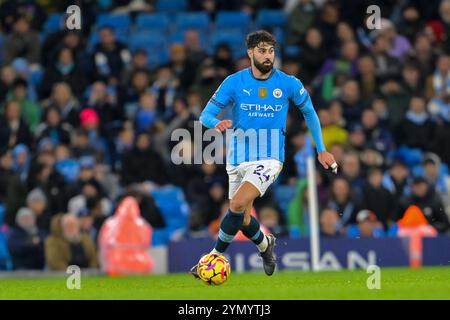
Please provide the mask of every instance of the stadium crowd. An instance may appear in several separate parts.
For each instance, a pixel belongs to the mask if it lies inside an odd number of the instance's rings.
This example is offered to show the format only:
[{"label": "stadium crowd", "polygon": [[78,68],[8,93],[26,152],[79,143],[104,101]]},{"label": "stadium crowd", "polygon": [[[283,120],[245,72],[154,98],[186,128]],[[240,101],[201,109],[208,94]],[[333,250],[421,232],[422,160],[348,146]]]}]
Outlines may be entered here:
[{"label": "stadium crowd", "polygon": [[[132,195],[138,200],[142,215],[155,230],[169,228],[171,240],[216,237],[221,215],[227,211],[227,178],[224,166],[218,164],[174,165],[169,155],[176,142],[170,141],[171,131],[182,127],[193,133],[193,124],[209,99],[226,76],[249,66],[244,45],[246,32],[264,26],[278,38],[276,66],[302,80],[310,94],[322,125],[325,145],[341,166],[337,177],[317,167],[321,235],[335,237],[372,237],[395,236],[396,222],[415,204],[430,224],[441,234],[449,232],[450,100],[450,0],[358,1],[300,0],[257,1],[217,0],[166,1],[185,5],[177,9],[163,7],[164,1],[0,1],[1,44],[0,69],[0,269],[65,269],[68,264],[97,268],[96,243],[101,225],[124,196]],[[288,117],[286,139],[286,161],[281,175],[267,194],[255,203],[255,211],[263,225],[277,236],[303,237],[308,235],[308,202],[305,158],[315,152],[313,143],[299,111],[291,108]],[[153,26],[142,42],[133,36],[133,25],[142,15],[165,11],[172,15],[183,12],[203,12],[208,20],[207,28],[176,27],[172,19],[164,33],[165,48],[152,43]],[[182,228],[170,229],[171,220],[152,195],[153,191],[168,186],[181,190],[184,197],[179,206],[188,205],[189,214]],[[229,32],[241,36],[238,44],[230,41],[213,35],[214,23],[224,11],[249,16],[249,28],[228,24]],[[56,30],[48,27],[52,12],[63,12],[73,3],[81,6],[82,30],[69,30],[57,23]],[[366,8],[370,4],[380,5],[382,17],[380,29],[370,30],[365,26]],[[106,13],[122,13],[131,19],[131,25],[123,27],[113,22],[99,23],[99,16]],[[275,12],[286,19],[278,24],[257,24],[262,11]],[[173,40],[171,34],[181,31],[182,36]],[[11,258],[12,264],[2,260],[2,254]]]}]

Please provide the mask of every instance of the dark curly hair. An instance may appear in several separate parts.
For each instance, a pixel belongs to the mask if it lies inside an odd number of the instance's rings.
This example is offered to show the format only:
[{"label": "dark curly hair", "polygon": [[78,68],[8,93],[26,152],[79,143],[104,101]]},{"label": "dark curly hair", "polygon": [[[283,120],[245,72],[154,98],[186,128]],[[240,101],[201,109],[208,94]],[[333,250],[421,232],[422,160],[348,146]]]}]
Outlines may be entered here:
[{"label": "dark curly hair", "polygon": [[246,41],[247,49],[252,49],[258,46],[259,43],[266,43],[274,46],[276,45],[276,41],[273,35],[268,32],[264,30],[258,30],[247,35]]}]

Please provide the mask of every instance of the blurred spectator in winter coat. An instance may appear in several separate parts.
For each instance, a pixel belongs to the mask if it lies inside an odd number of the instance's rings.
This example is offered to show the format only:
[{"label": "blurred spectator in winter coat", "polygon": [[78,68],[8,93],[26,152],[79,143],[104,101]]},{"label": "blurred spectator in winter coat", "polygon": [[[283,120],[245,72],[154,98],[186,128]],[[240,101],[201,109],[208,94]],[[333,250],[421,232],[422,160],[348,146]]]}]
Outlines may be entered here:
[{"label": "blurred spectator in winter coat", "polygon": [[8,238],[8,247],[13,260],[13,265],[15,270],[22,270],[27,269],[40,270],[44,268],[44,240],[46,236],[46,233],[39,229],[36,223],[36,217],[30,209],[26,208],[21,208],[17,213],[15,226],[11,228]]},{"label": "blurred spectator in winter coat", "polygon": [[69,265],[76,265],[82,268],[98,268],[97,255],[94,242],[89,235],[81,233],[80,228],[80,223],[76,215],[72,214],[59,214],[52,219],[51,234],[45,241],[45,252],[46,264],[50,270],[58,270],[65,271]]},{"label": "blurred spectator in winter coat", "polygon": [[431,141],[433,141],[435,129],[435,125],[431,120],[426,111],[425,98],[418,96],[413,96],[409,105],[409,109],[404,119],[397,128],[396,133],[396,141],[398,145],[405,145],[411,148],[419,148],[423,150],[429,150]]},{"label": "blurred spectator in winter coat", "polygon": [[29,63],[34,64],[39,63],[40,53],[40,46],[39,35],[36,31],[32,30],[28,21],[24,16],[18,16],[13,25],[13,31],[6,36],[4,42],[4,63],[9,64],[17,57],[21,57],[26,58]]},{"label": "blurred spectator in winter coat", "polygon": [[28,126],[21,116],[21,112],[20,105],[17,101],[12,100],[7,102],[4,110],[4,114],[0,118],[0,149],[7,150],[5,149],[12,148],[19,144],[26,144],[29,148],[32,144],[32,136],[30,130]]},{"label": "blurred spectator in winter coat", "polygon": [[368,174],[368,184],[364,187],[361,208],[369,210],[375,214],[377,218],[377,220],[381,222],[386,229],[394,219],[394,215],[396,211],[394,198],[392,194],[386,189],[382,185],[382,180],[383,174],[381,169],[373,167],[369,169]]},{"label": "blurred spectator in winter coat", "polygon": [[32,190],[27,194],[26,201],[27,208],[31,210],[35,217],[37,228],[49,235],[50,229],[51,215],[47,208],[47,198],[44,192],[41,189],[37,188]]},{"label": "blurred spectator in winter coat", "polygon": [[39,90],[40,94],[39,95],[41,99],[46,99],[50,96],[53,85],[60,82],[66,82],[70,87],[75,96],[80,98],[87,84],[84,73],[74,59],[72,51],[68,48],[62,48],[59,52],[55,61],[45,69]]},{"label": "blurred spectator in winter coat", "polygon": [[150,135],[146,133],[140,133],[136,140],[135,147],[125,155],[122,162],[121,175],[121,182],[123,186],[126,186],[133,183],[138,183],[146,181],[151,181],[160,185],[167,183],[167,173],[164,162],[160,155],[155,151],[151,145]]}]

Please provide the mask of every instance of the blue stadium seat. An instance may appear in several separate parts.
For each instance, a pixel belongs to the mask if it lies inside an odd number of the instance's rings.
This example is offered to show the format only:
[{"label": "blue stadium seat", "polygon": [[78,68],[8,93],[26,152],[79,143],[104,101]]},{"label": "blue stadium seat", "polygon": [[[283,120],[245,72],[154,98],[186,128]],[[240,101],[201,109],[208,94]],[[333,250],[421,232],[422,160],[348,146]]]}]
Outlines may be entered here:
[{"label": "blue stadium seat", "polygon": [[170,237],[175,231],[186,227],[188,221],[189,207],[187,203],[183,192],[181,188],[170,185],[169,185],[153,190],[151,194],[154,199],[163,216],[166,223],[166,228],[162,229],[154,230],[153,241],[155,241],[154,245],[166,244]]},{"label": "blue stadium seat", "polygon": [[279,27],[283,27],[286,25],[287,21],[287,14],[284,12],[280,10],[273,10],[263,9],[257,13],[256,20],[256,25],[258,29],[270,28]]},{"label": "blue stadium seat", "polygon": [[146,48],[142,48],[147,51],[149,64],[149,68],[153,69],[165,64],[169,63],[169,54],[168,50],[163,50],[155,51],[153,47],[144,47]]},{"label": "blue stadium seat", "polygon": [[301,49],[300,46],[296,45],[285,46],[284,51],[285,55],[290,58],[294,58],[298,57],[299,54]]},{"label": "blue stadium seat", "polygon": [[239,11],[235,12],[231,11],[219,11],[217,15],[215,24],[216,30],[236,29],[236,28],[241,30],[245,32],[250,28],[251,24],[251,17],[247,14],[243,12]]},{"label": "blue stadium seat", "polygon": [[210,38],[210,45],[208,48],[208,52],[211,56],[220,44],[227,44],[231,49],[234,59],[239,58],[246,54],[245,39],[246,34],[241,31],[235,30],[231,30],[221,31],[216,30],[212,34]]},{"label": "blue stadium seat", "polygon": [[225,43],[231,46],[231,47],[243,45],[245,42],[245,33],[244,33],[240,31],[220,31],[218,30],[213,32],[211,36],[210,43],[211,47],[215,49],[219,44]]},{"label": "blue stadium seat", "polygon": [[151,14],[141,14],[137,16],[136,23],[135,28],[136,26],[137,31],[148,30],[160,30],[165,32],[169,29],[170,25],[170,19],[168,15],[164,13],[153,13]]},{"label": "blue stadium seat", "polygon": [[187,0],[159,0],[156,5],[156,11],[161,12],[178,12],[183,11],[187,9]]},{"label": "blue stadium seat", "polygon": [[62,25],[64,18],[65,14],[61,13],[57,13],[53,14],[50,14],[44,24],[43,29],[44,34],[46,34],[58,31],[62,29]]},{"label": "blue stadium seat", "polygon": [[175,19],[176,30],[184,30],[188,29],[207,30],[210,24],[210,20],[209,15],[205,12],[187,12],[183,13],[179,13]]},{"label": "blue stadium seat", "polygon": [[277,27],[273,29],[273,34],[276,39],[277,42],[279,46],[284,46],[285,37],[285,33],[284,29],[280,27]]},{"label": "blue stadium seat", "polygon": [[33,70],[30,72],[30,76],[29,79],[31,84],[37,86],[40,84],[43,77],[44,71],[41,69],[37,69],[39,70]]},{"label": "blue stadium seat", "polygon": [[129,43],[129,48],[132,50],[143,48],[152,47],[154,51],[159,51],[163,50],[167,48],[167,37],[163,34],[156,32],[152,32],[144,31],[142,32],[134,33],[130,36]]},{"label": "blue stadium seat", "polygon": [[116,30],[120,29],[124,30],[125,29],[129,29],[131,25],[131,20],[129,16],[130,15],[122,14],[102,14],[98,16],[97,21],[97,28],[101,28],[102,27],[107,26],[111,27]]}]

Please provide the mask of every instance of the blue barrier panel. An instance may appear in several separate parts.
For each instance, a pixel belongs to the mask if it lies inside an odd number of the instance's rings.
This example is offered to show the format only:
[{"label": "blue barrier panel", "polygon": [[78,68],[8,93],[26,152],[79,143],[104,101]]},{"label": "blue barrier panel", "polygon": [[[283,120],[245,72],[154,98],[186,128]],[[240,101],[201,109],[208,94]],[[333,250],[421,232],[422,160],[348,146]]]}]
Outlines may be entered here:
[{"label": "blue barrier panel", "polygon": [[[408,239],[393,238],[371,239],[321,239],[321,253],[320,262],[323,269],[330,270],[365,268],[372,263],[382,267],[409,266]],[[169,272],[185,272],[197,262],[201,255],[210,251],[214,244],[212,240],[193,240],[189,241],[173,242],[169,243]],[[276,250],[278,257],[278,269],[311,270],[310,247],[308,239],[278,239]],[[231,260],[233,270],[239,272],[255,270],[262,270],[262,263],[254,244],[250,242],[233,242],[227,250],[227,255]]]},{"label": "blue barrier panel", "polygon": [[423,247],[422,260],[424,266],[450,266],[450,237],[446,236],[442,236],[435,238],[423,238]]}]

